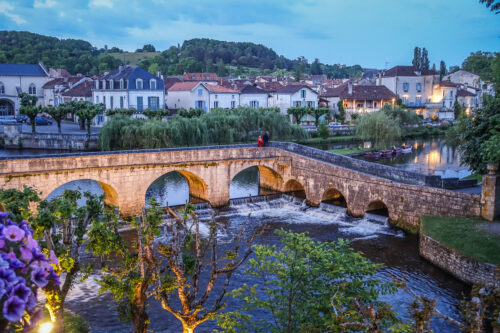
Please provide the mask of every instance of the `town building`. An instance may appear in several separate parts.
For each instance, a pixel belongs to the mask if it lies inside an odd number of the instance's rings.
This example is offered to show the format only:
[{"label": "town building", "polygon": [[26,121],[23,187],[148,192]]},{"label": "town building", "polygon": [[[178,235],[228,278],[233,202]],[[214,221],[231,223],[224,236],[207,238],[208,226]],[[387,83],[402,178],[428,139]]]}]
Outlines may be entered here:
[{"label": "town building", "polygon": [[215,73],[185,73],[182,77],[183,81],[197,81],[209,83],[216,83],[219,79]]},{"label": "town building", "polygon": [[[74,98],[67,96],[65,96],[65,92],[81,84],[87,83],[85,86],[92,85],[93,80],[90,78],[82,76],[63,76],[65,77],[56,78],[49,81],[43,85],[43,106],[56,106],[63,103],[73,100],[76,96]],[[92,101],[92,94],[90,89],[90,97],[88,96],[77,96],[82,98],[82,100],[88,100]],[[85,92],[86,95],[89,93],[87,89]]]},{"label": "town building", "polygon": [[165,108],[165,94],[164,83],[162,79],[137,66],[130,66],[121,66],[117,69],[97,78],[94,82],[93,94],[93,102],[96,104],[104,104],[106,109],[125,108],[133,108],[140,112],[147,109],[157,110]]},{"label": "town building", "polygon": [[463,70],[459,70],[457,71],[444,76],[442,79],[444,81],[448,81],[468,87],[479,89],[481,88],[481,79],[479,75]]},{"label": "town building", "polygon": [[219,85],[193,81],[188,82],[180,82],[176,83],[169,88],[167,93],[168,97],[167,102],[167,108],[176,110],[181,108],[188,109],[195,108],[202,109],[206,112],[210,112],[213,108],[222,108],[229,109],[239,107],[239,92],[235,90]]},{"label": "town building", "polygon": [[43,87],[50,79],[48,69],[41,63],[37,64],[0,64],[0,115],[7,116],[5,115],[14,116],[19,115],[20,101],[19,94],[23,93],[27,93],[38,98],[37,105],[43,105]]},{"label": "town building", "polygon": [[239,90],[240,96],[240,106],[243,106],[255,108],[264,108],[268,107],[268,101],[269,93],[262,89],[252,85],[246,85],[241,89]]},{"label": "town building", "polygon": [[272,97],[269,104],[270,107],[278,107],[282,113],[286,114],[288,108],[293,107],[307,107],[316,108],[318,104],[318,93],[306,85],[300,84],[288,85],[282,88],[274,93],[271,93]]}]

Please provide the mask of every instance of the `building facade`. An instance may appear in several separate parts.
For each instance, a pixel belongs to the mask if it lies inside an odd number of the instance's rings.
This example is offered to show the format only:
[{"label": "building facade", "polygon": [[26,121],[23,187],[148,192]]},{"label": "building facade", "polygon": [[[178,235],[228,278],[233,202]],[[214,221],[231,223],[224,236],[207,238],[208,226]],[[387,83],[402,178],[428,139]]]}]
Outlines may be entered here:
[{"label": "building facade", "polygon": [[281,113],[286,114],[288,108],[293,107],[309,107],[316,108],[318,105],[318,93],[306,85],[297,85],[288,85],[282,88],[274,93],[271,93],[270,103],[269,106],[272,107],[276,107],[280,109]]}]

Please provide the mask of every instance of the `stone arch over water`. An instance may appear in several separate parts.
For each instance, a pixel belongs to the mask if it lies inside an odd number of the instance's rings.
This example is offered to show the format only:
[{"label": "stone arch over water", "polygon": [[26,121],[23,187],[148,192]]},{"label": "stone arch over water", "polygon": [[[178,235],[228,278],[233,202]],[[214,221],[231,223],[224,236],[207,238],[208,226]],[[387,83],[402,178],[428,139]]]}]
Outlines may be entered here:
[{"label": "stone arch over water", "polygon": [[42,198],[51,199],[58,196],[62,195],[65,190],[79,190],[82,194],[82,199],[79,200],[79,205],[83,205],[85,203],[85,199],[83,197],[83,192],[88,191],[94,194],[98,194],[99,195],[104,194],[104,204],[109,205],[118,206],[118,194],[116,190],[110,185],[101,181],[97,181],[92,179],[80,179],[67,182],[58,186],[54,189],[46,193],[42,193]]},{"label": "stone arch over water", "polygon": [[347,198],[337,189],[333,187],[329,187],[324,191],[321,201],[327,203],[346,208],[348,208],[347,203]]},{"label": "stone arch over water", "polygon": [[283,180],[280,174],[274,170],[268,167],[260,165],[254,165],[246,168],[238,172],[230,181],[230,199],[239,198],[251,196],[271,194],[280,191],[283,185]]},{"label": "stone arch over water", "polygon": [[285,183],[284,187],[284,191],[298,197],[306,199],[306,194],[304,186],[298,181],[294,179],[290,179]]},{"label": "stone arch over water", "polygon": [[389,217],[389,210],[387,205],[381,200],[374,200],[376,201],[371,201],[367,206],[365,210],[365,213],[369,213],[378,215],[383,216]]},{"label": "stone arch over water", "polygon": [[154,180],[148,187],[145,194],[145,201],[147,206],[149,201],[153,196],[162,205],[181,205],[187,202],[195,202],[208,201],[208,186],[202,178],[190,172],[183,170],[175,170],[166,173]]}]

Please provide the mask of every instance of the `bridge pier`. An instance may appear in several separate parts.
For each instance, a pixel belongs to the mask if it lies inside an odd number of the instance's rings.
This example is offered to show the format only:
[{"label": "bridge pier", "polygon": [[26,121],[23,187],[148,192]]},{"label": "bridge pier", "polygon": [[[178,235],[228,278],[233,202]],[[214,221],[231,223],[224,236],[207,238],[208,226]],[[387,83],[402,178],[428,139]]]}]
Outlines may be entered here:
[{"label": "bridge pier", "polygon": [[497,166],[489,165],[488,168],[489,174],[483,176],[482,193],[482,203],[481,214],[483,218],[487,220],[492,221],[499,217],[500,217],[500,176],[499,171]]}]

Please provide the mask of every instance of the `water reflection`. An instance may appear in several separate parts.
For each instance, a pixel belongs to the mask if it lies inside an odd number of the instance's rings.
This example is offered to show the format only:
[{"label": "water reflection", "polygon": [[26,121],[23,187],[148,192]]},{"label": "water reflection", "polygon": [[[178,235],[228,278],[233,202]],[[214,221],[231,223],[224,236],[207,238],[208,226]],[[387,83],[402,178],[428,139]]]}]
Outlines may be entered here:
[{"label": "water reflection", "polygon": [[146,205],[149,206],[149,202],[154,197],[162,206],[171,205],[169,206],[182,205],[189,201],[189,185],[185,177],[178,172],[174,171],[163,175],[152,183],[146,192]]},{"label": "water reflection", "polygon": [[244,170],[239,173],[235,176],[231,182],[230,187],[230,199],[240,198],[259,195],[259,189],[260,177],[258,167],[254,166]]},{"label": "water reflection", "polygon": [[88,179],[84,179],[82,180],[78,180],[69,182],[59,187],[48,195],[47,199],[49,200],[56,197],[61,196],[65,190],[79,190],[82,194],[82,198],[77,201],[79,207],[85,205],[87,199],[83,196],[83,192],[87,191],[93,194],[102,195],[103,191],[101,187],[97,181]]}]

